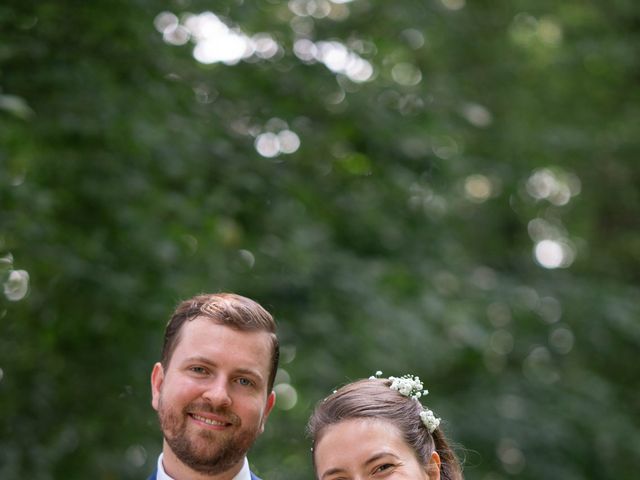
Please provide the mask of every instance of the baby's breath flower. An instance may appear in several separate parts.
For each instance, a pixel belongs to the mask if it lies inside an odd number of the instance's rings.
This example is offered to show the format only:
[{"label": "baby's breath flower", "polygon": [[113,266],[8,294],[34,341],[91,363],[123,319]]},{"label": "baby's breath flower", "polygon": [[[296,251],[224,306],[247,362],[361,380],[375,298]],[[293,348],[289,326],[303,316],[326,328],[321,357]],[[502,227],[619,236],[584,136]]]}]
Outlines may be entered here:
[{"label": "baby's breath flower", "polygon": [[[426,396],[429,392],[425,389],[423,384],[418,376],[405,375],[401,377],[396,377],[390,376],[389,379],[391,382],[390,388],[398,392],[402,395],[418,401],[422,396]],[[433,411],[426,408],[424,408],[420,413],[421,420],[430,433],[433,433],[438,427],[441,420],[434,415]],[[383,373],[378,371],[375,377],[369,377],[373,379],[378,377]]]},{"label": "baby's breath flower", "polygon": [[429,433],[433,433],[438,427],[440,423],[441,419],[436,417],[432,411],[428,409],[425,409],[420,413],[420,417],[423,423],[428,429]]},{"label": "baby's breath flower", "polygon": [[389,377],[392,383],[390,388],[397,391],[402,395],[416,399],[419,399],[423,395],[427,395],[428,391],[423,389],[423,385],[418,376],[406,375],[400,378],[394,377]]}]

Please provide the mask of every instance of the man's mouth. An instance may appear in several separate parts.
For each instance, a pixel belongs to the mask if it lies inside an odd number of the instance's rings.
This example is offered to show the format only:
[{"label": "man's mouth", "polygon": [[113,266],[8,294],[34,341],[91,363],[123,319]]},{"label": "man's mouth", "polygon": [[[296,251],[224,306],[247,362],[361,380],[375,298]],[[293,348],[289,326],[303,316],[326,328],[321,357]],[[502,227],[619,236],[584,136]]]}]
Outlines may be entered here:
[{"label": "man's mouth", "polygon": [[230,422],[211,419],[212,418],[208,418],[192,413],[188,414],[194,419],[198,421],[202,422],[208,425],[220,427],[225,427],[233,425]]}]

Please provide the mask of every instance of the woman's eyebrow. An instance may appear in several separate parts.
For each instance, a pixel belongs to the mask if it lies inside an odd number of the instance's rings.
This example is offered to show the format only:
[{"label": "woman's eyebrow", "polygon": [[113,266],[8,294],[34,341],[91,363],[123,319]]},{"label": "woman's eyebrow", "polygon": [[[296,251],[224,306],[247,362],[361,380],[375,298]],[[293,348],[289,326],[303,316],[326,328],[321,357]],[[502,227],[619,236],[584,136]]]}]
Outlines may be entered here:
[{"label": "woman's eyebrow", "polygon": [[[388,451],[382,451],[371,456],[364,464],[366,466],[379,460],[382,458],[389,456],[393,457],[395,459],[400,459],[395,453]],[[344,472],[344,469],[338,467],[334,467],[326,471],[322,474],[321,478],[324,478],[333,474],[342,473]]]},{"label": "woman's eyebrow", "polygon": [[379,460],[380,459],[387,456],[390,456],[396,459],[400,459],[397,455],[392,452],[388,451],[382,451],[380,452],[375,454],[368,459],[365,463],[365,465],[369,465],[369,464]]},{"label": "woman's eyebrow", "polygon": [[331,468],[323,473],[321,477],[322,478],[324,478],[331,475],[344,472],[344,469],[340,468]]}]

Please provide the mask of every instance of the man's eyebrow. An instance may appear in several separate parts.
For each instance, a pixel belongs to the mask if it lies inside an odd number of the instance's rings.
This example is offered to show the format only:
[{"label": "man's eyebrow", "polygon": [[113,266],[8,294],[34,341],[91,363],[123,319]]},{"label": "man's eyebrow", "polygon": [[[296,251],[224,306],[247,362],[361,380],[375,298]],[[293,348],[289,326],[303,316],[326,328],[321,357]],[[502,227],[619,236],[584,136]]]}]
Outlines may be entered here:
[{"label": "man's eyebrow", "polygon": [[192,356],[184,359],[183,363],[185,364],[190,363],[203,363],[208,365],[215,366],[215,362],[212,361],[206,357],[202,356]]},{"label": "man's eyebrow", "polygon": [[261,373],[257,370],[252,369],[248,368],[237,368],[232,371],[236,374],[247,375],[259,378],[262,381],[263,377]]}]

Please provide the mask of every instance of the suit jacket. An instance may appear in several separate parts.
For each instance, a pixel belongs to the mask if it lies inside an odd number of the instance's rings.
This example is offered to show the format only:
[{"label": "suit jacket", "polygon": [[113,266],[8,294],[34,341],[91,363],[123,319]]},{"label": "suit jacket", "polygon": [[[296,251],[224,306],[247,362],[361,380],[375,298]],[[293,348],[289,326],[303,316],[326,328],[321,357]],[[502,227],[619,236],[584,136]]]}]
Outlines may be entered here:
[{"label": "suit jacket", "polygon": [[[148,479],[149,480],[156,480],[156,478],[157,470],[154,470],[154,471]],[[261,480],[260,478],[256,476],[253,472],[250,472],[251,476],[251,480]]]}]

